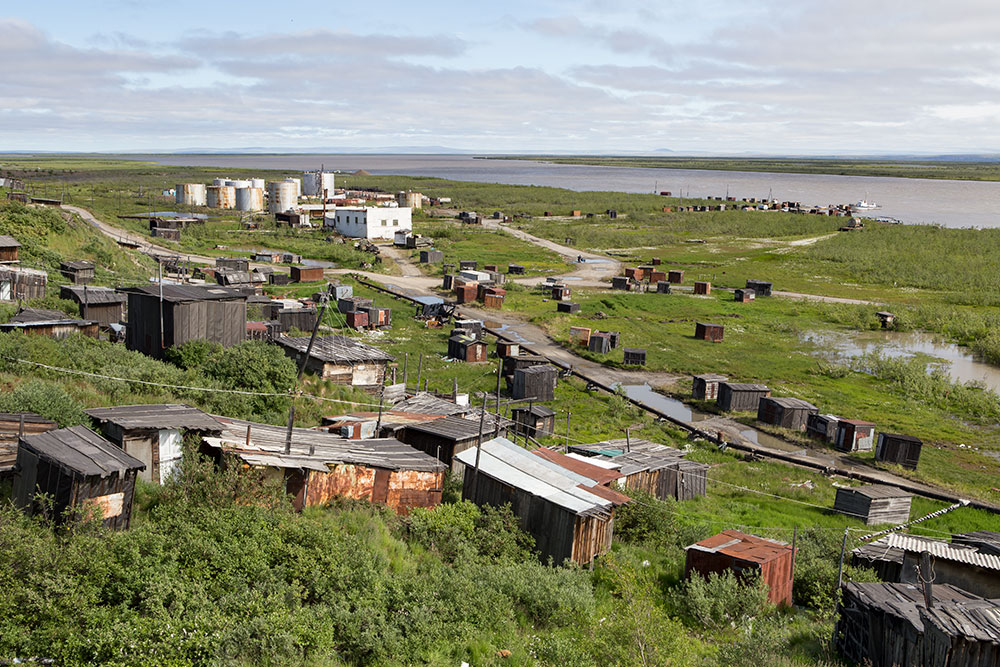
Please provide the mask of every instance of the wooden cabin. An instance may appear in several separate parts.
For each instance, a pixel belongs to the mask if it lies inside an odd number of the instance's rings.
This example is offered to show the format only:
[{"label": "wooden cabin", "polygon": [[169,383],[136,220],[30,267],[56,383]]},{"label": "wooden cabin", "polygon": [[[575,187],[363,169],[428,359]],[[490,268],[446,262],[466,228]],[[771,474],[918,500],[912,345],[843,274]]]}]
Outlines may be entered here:
[{"label": "wooden cabin", "polygon": [[0,301],[9,302],[22,302],[45,297],[48,279],[47,272],[40,270],[24,268],[10,264],[0,265]]},{"label": "wooden cabin", "polygon": [[552,434],[554,430],[555,412],[548,407],[537,405],[526,407],[519,407],[512,410],[511,415],[515,425],[513,430],[519,435],[524,435],[534,438]]},{"label": "wooden cabin", "polygon": [[695,573],[705,577],[712,573],[731,571],[738,575],[748,571],[756,571],[764,583],[768,585],[768,601],[774,604],[792,605],[793,569],[795,550],[787,543],[755,536],[733,530],[726,530],[716,535],[686,547],[685,579]]},{"label": "wooden cabin", "polygon": [[373,305],[372,299],[355,296],[346,296],[337,298],[337,307],[338,311],[345,314],[365,309]]},{"label": "wooden cabin", "polygon": [[836,441],[838,426],[840,418],[832,414],[808,414],[806,425],[806,434],[813,438],[833,445]]},{"label": "wooden cabin", "polygon": [[205,434],[220,432],[223,428],[222,424],[206,413],[190,406],[178,404],[149,404],[90,409],[84,411],[94,420],[105,437],[145,466],[139,477],[145,481],[161,484],[170,479],[182,459],[182,437],[185,432]]},{"label": "wooden cabin", "polygon": [[635,365],[646,366],[646,348],[623,348],[623,363],[626,365]]},{"label": "wooden cabin", "polygon": [[626,490],[644,490],[662,500],[671,499],[681,501],[706,495],[708,464],[685,460],[682,451],[643,439],[625,438],[584,445],[570,445],[571,455],[585,456],[594,464],[612,467],[623,476],[621,483]]},{"label": "wooden cabin", "polygon": [[755,297],[770,297],[772,293],[772,283],[766,281],[746,279],[745,288],[753,290],[755,294]]},{"label": "wooden cabin", "polygon": [[838,488],[834,505],[834,511],[861,519],[868,525],[889,524],[899,525],[909,521],[912,494],[895,487],[875,484],[855,487]]},{"label": "wooden cabin", "polygon": [[551,292],[551,298],[556,301],[569,301],[571,294],[570,288],[564,285],[553,285]]},{"label": "wooden cabin", "polygon": [[218,417],[226,428],[219,437],[205,436],[203,440],[207,451],[223,464],[234,461],[246,466],[263,470],[269,475],[282,480],[295,508],[299,511],[308,506],[322,506],[338,498],[347,498],[385,505],[403,515],[415,507],[434,507],[440,504],[447,466],[430,456],[392,438],[362,439],[347,439],[322,431],[293,427],[290,452],[286,455],[286,427]]},{"label": "wooden cabin", "polygon": [[111,288],[68,285],[61,285],[60,290],[60,298],[73,301],[79,305],[81,315],[83,319],[96,321],[101,327],[105,328],[112,324],[116,324],[125,321],[125,307],[127,300],[127,296]]},{"label": "wooden cabin", "polygon": [[951,585],[932,584],[926,594],[932,605],[928,608],[922,586],[910,584],[845,582],[842,588],[834,639],[838,652],[851,664],[881,667],[991,667],[1000,664],[1000,604],[995,600],[987,600]]},{"label": "wooden cabin", "polygon": [[875,423],[858,420],[843,419],[838,421],[834,442],[836,449],[843,451],[871,451],[873,447]]},{"label": "wooden cabin", "polygon": [[509,503],[523,530],[534,537],[536,548],[542,561],[546,563],[550,559],[557,565],[569,560],[584,566],[611,549],[615,509],[629,498],[531,453],[503,438],[495,438],[481,444],[477,464],[477,448],[465,450],[455,457],[465,465],[463,498],[481,506],[499,507]]},{"label": "wooden cabin", "polygon": [[76,285],[84,285],[92,282],[95,278],[95,266],[93,262],[82,260],[66,261],[60,263],[60,271],[62,275]]},{"label": "wooden cabin", "polygon": [[818,408],[810,403],[801,399],[786,397],[761,397],[758,404],[757,420],[764,423],[794,430],[805,431],[808,415],[813,414],[818,414]]},{"label": "wooden cabin", "polygon": [[472,335],[464,334],[457,334],[450,337],[448,341],[448,357],[460,361],[471,363],[476,363],[486,361],[488,353],[487,344],[480,339]]},{"label": "wooden cabin", "polygon": [[419,258],[420,263],[426,264],[443,262],[444,256],[443,251],[431,249],[432,250],[421,250]]},{"label": "wooden cabin", "polygon": [[[172,285],[162,284],[128,288],[124,290],[128,295],[128,320],[126,348],[157,358],[162,357],[163,349],[183,344],[190,340],[203,339],[229,347],[245,341],[246,319],[246,294],[237,289],[231,288],[189,285]],[[163,324],[161,349],[161,320]],[[162,288],[162,303],[160,298]]]},{"label": "wooden cabin", "polygon": [[558,369],[550,364],[545,363],[517,369],[513,372],[513,381],[511,389],[512,399],[531,399],[537,401],[547,401],[554,400],[554,393],[558,379]]},{"label": "wooden cabin", "polygon": [[724,334],[724,327],[723,325],[700,322],[696,323],[695,339],[704,340],[714,342],[722,342]]},{"label": "wooden cabin", "polygon": [[19,437],[23,435],[29,435],[47,432],[58,428],[56,422],[45,419],[33,412],[20,412],[18,413],[0,413],[0,481],[12,477],[16,466]]},{"label": "wooden cabin", "polygon": [[[326,380],[330,380],[337,384],[349,385],[367,389],[377,388],[383,383],[389,362],[394,362],[395,358],[379,349],[355,339],[336,335],[316,337],[305,367]],[[297,364],[301,364],[309,345],[309,336],[291,337],[282,336],[273,341],[284,349],[285,353]]]},{"label": "wooden cabin", "polygon": [[250,262],[248,258],[230,257],[220,257],[215,260],[215,267],[229,269],[236,271],[249,272],[250,270]]},{"label": "wooden cabin", "polygon": [[497,358],[502,358],[512,356],[517,357],[520,352],[520,347],[518,343],[511,341],[500,340],[498,339],[496,343]]},{"label": "wooden cabin", "polygon": [[105,527],[120,530],[127,529],[130,523],[136,476],[144,467],[143,463],[83,425],[22,436],[19,441],[15,478],[12,497],[16,505],[31,515],[44,511],[36,499],[37,494],[48,494],[52,499],[52,516],[58,523],[65,519],[67,509],[74,508],[83,513],[99,512]]},{"label": "wooden cabin", "polygon": [[507,273],[513,275],[524,275],[525,271],[525,267],[523,265],[513,264],[509,264]]},{"label": "wooden cabin", "polygon": [[747,303],[755,300],[756,292],[752,289],[741,288],[734,291],[734,301],[742,303]]},{"label": "wooden cabin", "polygon": [[562,301],[557,303],[557,312],[566,313],[579,313],[581,308],[579,304],[575,302]]},{"label": "wooden cabin", "polygon": [[692,397],[696,400],[714,400],[718,397],[719,384],[728,380],[726,376],[715,374],[701,374],[693,377],[692,386]]},{"label": "wooden cabin", "polygon": [[322,267],[302,266],[290,266],[290,272],[291,282],[295,283],[310,282],[324,281],[324,270]]},{"label": "wooden cabin", "polygon": [[693,286],[693,293],[696,295],[711,295],[711,282],[703,281],[694,281]]},{"label": "wooden cabin", "polygon": [[589,351],[598,354],[606,354],[611,352],[612,348],[612,337],[609,333],[599,332],[595,332],[590,335],[588,346]]},{"label": "wooden cabin", "polygon": [[20,331],[28,334],[41,335],[60,340],[75,334],[96,338],[99,336],[99,326],[96,321],[71,318],[61,311],[22,307],[7,323],[0,325],[0,332],[7,332]]},{"label": "wooden cabin", "polygon": [[7,235],[0,235],[0,263],[4,264],[15,263],[19,262],[19,250],[21,245],[14,237]]},{"label": "wooden cabin", "polygon": [[770,390],[766,385],[756,384],[725,382],[720,382],[717,403],[722,411],[757,411],[760,399],[770,396]]},{"label": "wooden cabin", "polygon": [[917,437],[900,434],[879,433],[875,453],[875,459],[879,461],[898,464],[905,468],[916,470],[923,442]]},{"label": "wooden cabin", "polygon": [[656,289],[657,293],[662,294],[671,294],[670,282],[661,280],[656,282]]},{"label": "wooden cabin", "polygon": [[667,272],[667,281],[670,283],[678,284],[683,282],[684,270],[671,270]]},{"label": "wooden cabin", "polygon": [[471,411],[468,419],[454,415],[449,415],[430,421],[408,424],[397,432],[396,436],[401,441],[439,460],[458,474],[462,472],[462,465],[454,458],[457,454],[470,448],[474,449],[479,439],[486,440],[493,437],[494,430],[498,430],[498,434],[507,435],[506,420],[502,420],[499,429],[494,415],[490,415],[491,419],[484,419],[481,429],[479,418],[473,419]]}]

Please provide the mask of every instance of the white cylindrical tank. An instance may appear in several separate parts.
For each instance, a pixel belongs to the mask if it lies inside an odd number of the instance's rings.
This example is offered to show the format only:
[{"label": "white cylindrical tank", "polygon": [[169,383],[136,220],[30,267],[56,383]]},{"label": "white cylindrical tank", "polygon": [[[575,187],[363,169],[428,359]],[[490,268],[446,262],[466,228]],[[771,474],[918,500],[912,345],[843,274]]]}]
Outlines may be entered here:
[{"label": "white cylindrical tank", "polygon": [[191,206],[206,206],[206,185],[199,183],[188,183],[186,184],[178,184],[175,189],[175,203]]},{"label": "white cylindrical tank", "polygon": [[335,174],[331,172],[323,172],[320,176],[320,186],[317,195],[322,196],[325,190],[328,196],[332,196],[334,194],[335,186]]},{"label": "white cylindrical tank", "polygon": [[325,189],[330,197],[333,194],[335,185],[335,174],[331,172],[311,171],[307,171],[303,173],[302,184],[302,194],[305,196],[322,196]]},{"label": "white cylindrical tank", "polygon": [[295,194],[296,198],[302,196],[302,178],[290,178],[285,178],[285,182],[290,182],[295,184]]},{"label": "white cylindrical tank", "polygon": [[263,193],[266,187],[265,179],[253,178],[255,179],[251,179],[251,187],[260,189]]},{"label": "white cylindrical tank", "polygon": [[268,213],[281,213],[295,207],[297,203],[297,185],[294,181],[290,180],[271,182],[268,185]]},{"label": "white cylindrical tank", "polygon": [[236,190],[236,209],[241,211],[254,212],[263,210],[263,192],[260,188],[249,187],[247,188],[240,188]]},{"label": "white cylindrical tank", "polygon": [[216,186],[223,186],[227,185],[227,183],[228,179],[224,178],[215,178],[213,181],[213,185]]},{"label": "white cylindrical tank", "polygon": [[236,202],[236,189],[231,186],[213,186],[207,187],[207,204],[210,208],[229,209],[235,208]]},{"label": "white cylindrical tank", "polygon": [[250,180],[240,179],[238,180],[227,180],[225,185],[233,187],[237,189],[253,187]]}]

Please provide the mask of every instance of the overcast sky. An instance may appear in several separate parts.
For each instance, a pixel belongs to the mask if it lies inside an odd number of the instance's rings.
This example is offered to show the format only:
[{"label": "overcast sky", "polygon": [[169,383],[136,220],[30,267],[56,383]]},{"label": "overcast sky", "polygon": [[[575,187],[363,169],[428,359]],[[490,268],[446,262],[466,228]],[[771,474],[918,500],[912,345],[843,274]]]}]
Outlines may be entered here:
[{"label": "overcast sky", "polygon": [[1000,0],[718,0],[641,2],[592,0],[369,2],[210,2],[123,0],[6,3],[0,20],[0,150],[60,150],[83,151],[213,149],[256,147],[308,150],[412,146],[439,146],[487,152],[545,151],[599,152],[656,151],[771,154],[1000,151]]}]

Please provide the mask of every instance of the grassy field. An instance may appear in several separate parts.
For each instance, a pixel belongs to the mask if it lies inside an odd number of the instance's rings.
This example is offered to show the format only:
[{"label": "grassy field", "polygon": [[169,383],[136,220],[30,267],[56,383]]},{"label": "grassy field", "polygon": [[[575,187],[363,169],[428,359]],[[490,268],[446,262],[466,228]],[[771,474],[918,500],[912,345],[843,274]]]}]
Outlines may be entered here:
[{"label": "grassy field", "polygon": [[855,159],[765,158],[726,158],[651,157],[545,156],[511,156],[493,159],[515,159],[556,163],[667,169],[685,169],[842,175],[991,181],[1000,180],[1000,161],[964,161]]},{"label": "grassy field", "polygon": [[[496,264],[501,271],[506,271],[509,264],[519,264],[525,267],[525,276],[542,275],[567,271],[572,266],[556,253],[516,238],[502,231],[490,230],[449,221],[434,220],[415,223],[413,232],[434,238],[433,248],[443,252],[445,258],[441,264],[418,264],[419,268],[429,275],[443,276],[443,264],[448,263],[458,266],[460,260],[476,260],[480,269],[487,264]],[[410,252],[414,261],[419,262],[420,249]]]}]

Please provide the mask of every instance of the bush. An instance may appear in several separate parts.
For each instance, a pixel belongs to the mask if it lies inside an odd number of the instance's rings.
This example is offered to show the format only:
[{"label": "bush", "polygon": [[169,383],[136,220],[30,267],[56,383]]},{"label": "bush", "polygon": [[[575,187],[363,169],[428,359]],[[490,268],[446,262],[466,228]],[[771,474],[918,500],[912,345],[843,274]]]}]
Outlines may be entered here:
[{"label": "bush", "polygon": [[[266,393],[287,393],[293,388],[296,376],[296,369],[294,364],[283,352],[279,346],[269,344],[262,341],[250,341],[223,350],[204,363],[203,371],[206,376],[219,382],[224,386],[233,389]],[[271,413],[287,410],[288,399],[282,396],[254,396],[249,398],[249,407],[256,413]]]},{"label": "bush", "polygon": [[89,418],[84,411],[84,407],[60,386],[52,382],[36,379],[30,379],[18,385],[11,391],[0,394],[0,412],[33,412],[47,419],[54,421],[61,427],[66,427],[90,423]]},{"label": "bush", "polygon": [[711,573],[706,577],[694,574],[687,579],[682,590],[682,605],[687,615],[695,620],[701,625],[718,629],[734,625],[744,626],[765,612],[768,604],[768,587],[756,573],[746,573],[741,577],[730,571],[720,573]]},{"label": "bush", "polygon": [[199,369],[211,359],[222,352],[223,348],[221,344],[203,339],[190,340],[181,345],[168,348],[164,351],[164,358],[169,362],[183,369]]}]

